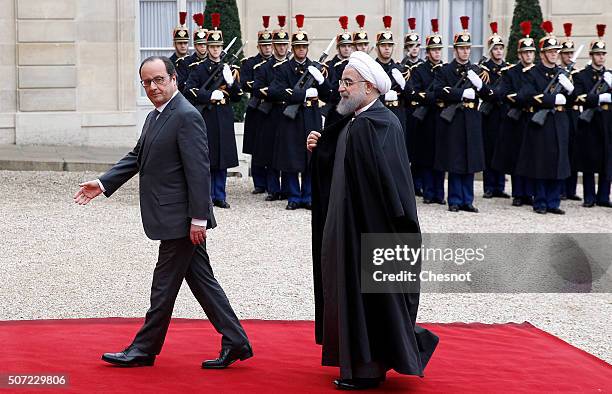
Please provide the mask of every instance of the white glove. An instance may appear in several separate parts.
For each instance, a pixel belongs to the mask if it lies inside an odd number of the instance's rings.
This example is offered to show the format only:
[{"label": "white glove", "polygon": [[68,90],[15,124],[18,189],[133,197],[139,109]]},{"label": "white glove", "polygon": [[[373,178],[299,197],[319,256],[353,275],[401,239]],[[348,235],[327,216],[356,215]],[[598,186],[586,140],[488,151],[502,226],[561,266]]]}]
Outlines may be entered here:
[{"label": "white glove", "polygon": [[234,76],[233,78],[232,72],[230,68],[226,63],[223,67],[223,72],[222,70],[224,80],[225,80],[228,86],[229,86],[233,85],[234,81]]},{"label": "white glove", "polygon": [[406,84],[406,80],[405,80],[403,75],[402,74],[398,69],[394,68],[391,73],[394,79],[400,87],[403,90]]},{"label": "white glove", "polygon": [[558,78],[559,83],[561,84],[566,91],[570,94],[574,91],[574,86],[566,75],[562,74],[560,74]]},{"label": "white glove", "polygon": [[318,90],[315,88],[311,87],[306,90],[306,91],[305,99],[318,97]]},{"label": "white glove", "polygon": [[222,91],[218,90],[214,90],[211,94],[211,100],[216,100],[218,101],[223,99],[224,97],[224,95]]},{"label": "white glove", "polygon": [[396,91],[394,90],[389,90],[385,95],[385,101],[396,101],[398,100],[398,96]]},{"label": "white glove", "polygon": [[307,69],[310,74],[312,75],[319,85],[323,84],[324,80],[324,77],[320,71],[315,67],[311,65],[307,67]]},{"label": "white glove", "polygon": [[604,81],[608,84],[608,86],[612,88],[612,74],[610,71],[606,71],[603,76]]},{"label": "white glove", "polygon": [[483,81],[481,79],[474,71],[470,69],[467,73],[467,77],[477,90],[478,90],[482,89],[483,85]]},{"label": "white glove", "polygon": [[599,95],[599,104],[606,103],[611,103],[612,101],[611,93],[603,93]]},{"label": "white glove", "polygon": [[476,96],[475,91],[473,88],[468,88],[464,90],[462,94],[462,98],[466,99],[471,100],[475,99]]},{"label": "white glove", "polygon": [[555,99],[555,105],[565,105],[567,101],[566,98],[563,94],[556,94]]}]

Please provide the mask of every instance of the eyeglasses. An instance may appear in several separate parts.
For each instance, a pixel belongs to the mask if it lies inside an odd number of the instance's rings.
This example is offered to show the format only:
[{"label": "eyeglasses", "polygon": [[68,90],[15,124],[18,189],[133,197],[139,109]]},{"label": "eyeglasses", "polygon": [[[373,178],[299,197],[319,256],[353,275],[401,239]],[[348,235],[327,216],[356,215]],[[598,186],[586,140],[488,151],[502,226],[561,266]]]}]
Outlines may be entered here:
[{"label": "eyeglasses", "polygon": [[339,86],[348,88],[355,83],[364,82],[369,82],[365,80],[353,81],[350,79],[340,79],[339,82]]},{"label": "eyeglasses", "polygon": [[167,76],[159,76],[149,80],[141,80],[140,82],[143,87],[150,87],[153,82],[156,86],[162,86],[167,84],[169,80],[170,75],[165,75]]}]

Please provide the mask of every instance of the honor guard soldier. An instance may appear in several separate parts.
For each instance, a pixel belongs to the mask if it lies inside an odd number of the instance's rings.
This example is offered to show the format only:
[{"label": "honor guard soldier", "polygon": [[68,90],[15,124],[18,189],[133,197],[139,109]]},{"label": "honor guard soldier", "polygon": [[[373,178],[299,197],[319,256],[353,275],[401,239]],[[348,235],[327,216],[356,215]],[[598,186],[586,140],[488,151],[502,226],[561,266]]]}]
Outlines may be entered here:
[{"label": "honor guard soldier", "polygon": [[502,74],[499,84],[495,89],[495,94],[503,100],[507,107],[507,112],[501,119],[500,128],[490,166],[497,172],[511,175],[513,206],[532,205],[533,183],[531,178],[516,174],[516,166],[527,124],[533,115],[533,107],[530,102],[530,98],[521,93],[525,73],[534,66],[536,50],[534,39],[530,37],[532,25],[530,21],[522,21],[520,25],[523,37],[518,40],[517,49],[519,62],[515,65],[509,65],[501,70]]},{"label": "honor guard soldier", "polygon": [[173,29],[173,44],[176,51],[169,57],[175,66],[177,77],[177,86],[180,92],[184,92],[184,87],[188,77],[188,64],[187,64],[189,40],[190,40],[189,31],[185,24],[186,20],[187,12],[181,11],[179,14],[179,25]]},{"label": "honor guard soldier", "polygon": [[410,157],[412,166],[420,169],[422,175],[423,191],[423,203],[428,204],[437,203],[442,205],[446,204],[444,186],[445,173],[434,168],[436,132],[436,127],[442,102],[436,99],[434,88],[435,74],[443,67],[442,56],[443,42],[441,36],[438,32],[438,19],[431,19],[432,33],[425,38],[426,61],[412,69],[410,80],[412,87],[412,91],[408,99],[415,108],[411,114],[415,120],[413,144],[415,148],[413,153]]},{"label": "honor guard soldier", "polygon": [[[484,153],[482,135],[482,119],[478,107],[479,99],[489,100],[493,97],[493,93],[487,85],[488,73],[470,62],[471,44],[471,36],[468,31],[469,17],[463,15],[460,19],[463,31],[455,35],[453,40],[454,54],[454,60],[444,66],[436,75],[434,90],[437,98],[445,104],[437,123],[435,168],[442,171],[448,171],[448,199],[449,211],[454,212],[461,210],[475,213],[479,211],[473,206],[474,194],[473,190],[474,174],[484,169]],[[456,109],[453,117],[446,117],[446,113],[452,109]]]},{"label": "honor guard soldier", "polygon": [[[610,208],[610,183],[612,175],[612,105],[611,101],[612,83],[612,72],[605,68],[606,52],[606,44],[603,38],[606,26],[598,23],[597,28],[598,38],[590,43],[589,50],[591,62],[575,76],[577,103],[583,106],[583,115],[579,120],[574,152],[578,171],[582,171],[583,175],[584,199],[583,206],[591,208],[595,205]],[[595,185],[595,173],[598,174],[597,192]]]},{"label": "honor guard soldier", "polygon": [[[483,141],[485,156],[485,168],[483,172],[483,180],[484,198],[510,198],[510,196],[504,192],[505,186],[505,174],[492,168],[491,163],[500,129],[500,125],[508,110],[507,106],[503,102],[503,97],[497,96],[498,98],[482,105],[481,110],[482,115]],[[490,24],[492,35],[488,38],[487,43],[489,58],[484,64],[488,71],[490,79],[489,84],[494,91],[500,85],[501,70],[509,65],[504,60],[504,43],[501,36],[498,33],[498,26],[497,22],[491,22]]]},{"label": "honor guard soldier", "polygon": [[348,16],[340,16],[339,21],[342,31],[336,37],[336,42],[337,54],[330,60],[326,64],[330,74],[329,78],[332,88],[332,92],[329,100],[323,108],[323,114],[325,117],[325,125],[331,125],[343,117],[336,112],[336,105],[340,102],[339,81],[342,77],[342,74],[347,63],[350,55],[353,51],[353,46],[352,35],[348,31]]},{"label": "honor guard soldier", "polygon": [[[287,61],[290,38],[289,33],[284,29],[286,17],[282,15],[278,17],[279,29],[273,30],[272,37],[273,56],[265,62],[254,65],[254,76],[253,95],[258,99],[257,109],[261,114],[261,124],[255,141],[252,159],[253,165],[264,167],[266,171],[266,189],[268,194],[264,200],[268,201],[275,201],[285,198],[286,181],[278,169],[274,167],[274,152],[278,122],[283,116],[284,103],[282,100],[276,101],[269,95],[269,88],[279,70],[278,66]],[[281,189],[281,176],[283,181]]]},{"label": "honor guard soldier", "polygon": [[[418,104],[416,100],[404,99],[406,118],[406,138],[407,148],[411,163],[411,169],[416,196],[423,196],[422,172],[420,168],[414,163],[413,158],[416,154],[415,133],[417,132],[416,128],[416,118],[413,117],[412,114]],[[416,67],[424,62],[419,56],[420,48],[421,44],[419,35],[416,31],[416,18],[408,18],[408,23],[410,30],[404,37],[404,53],[405,59],[402,61],[411,76]],[[410,78],[409,80],[410,90],[409,94],[414,94]]]},{"label": "honor guard soldier", "polygon": [[381,97],[381,100],[389,110],[397,116],[406,134],[406,115],[403,101],[405,88],[407,84],[406,80],[410,73],[404,69],[405,67],[395,62],[392,58],[394,47],[393,35],[391,29],[392,16],[383,16],[384,30],[378,33],[376,37],[376,46],[377,56],[376,61],[382,66],[384,71],[388,74],[392,82],[391,90]]},{"label": "honor guard soldier", "polygon": [[[257,111],[257,103],[258,99],[253,95],[254,75],[254,66],[265,63],[272,55],[272,32],[268,30],[270,16],[262,16],[263,24],[264,29],[258,32],[257,46],[258,50],[258,54],[254,56],[247,58],[242,61],[240,73],[241,85],[243,92],[248,92],[251,96],[249,103],[245,111],[243,144],[242,153],[253,155],[254,145],[263,120],[261,112]],[[253,194],[258,194],[265,193],[267,188],[266,173],[265,167],[256,165],[251,160],[251,176],[253,177],[254,187]]]},{"label": "honor guard soldier", "polygon": [[[283,172],[289,193],[286,210],[294,210],[302,207],[311,210],[311,183],[307,152],[304,142],[311,130],[319,131],[323,127],[319,105],[319,98],[324,101],[329,98],[331,91],[331,85],[323,73],[327,73],[325,65],[316,64],[308,58],[309,38],[307,33],[303,30],[304,15],[299,14],[295,17],[298,30],[291,37],[293,57],[277,67],[278,71],[268,91],[270,98],[274,101],[287,103],[287,107],[283,111],[283,116],[276,120],[278,124],[274,155],[274,167]],[[300,105],[294,120],[286,114],[290,105]],[[297,81],[313,81],[308,86]],[[306,73],[311,75],[302,77]]]},{"label": "honor guard soldier", "polygon": [[353,44],[356,51],[361,51],[369,53],[369,39],[367,31],[365,29],[365,15],[361,14],[356,16],[356,22],[359,28],[359,31],[353,33]]},{"label": "honor guard soldier", "polygon": [[188,67],[188,73],[195,69],[198,64],[206,59],[207,50],[206,49],[206,39],[208,30],[203,27],[205,17],[203,13],[197,13],[193,15],[193,19],[198,28],[194,33],[193,37],[194,49],[194,53],[186,58],[186,63]]},{"label": "honor guard soldier", "polygon": [[[569,147],[570,166],[571,172],[570,176],[564,182],[561,196],[561,200],[565,199],[581,201],[581,198],[576,195],[577,181],[577,172],[573,163],[573,153],[574,143],[578,120],[580,113],[580,106],[573,101],[569,101],[566,105],[566,112],[570,122]],[[565,68],[571,65],[575,49],[575,42],[571,39],[572,27],[572,23],[563,23],[565,38],[561,45],[562,47],[560,52],[561,62],[561,66]],[[573,69],[570,74],[570,80],[573,81],[573,76],[580,70]]]},{"label": "honor guard soldier", "polygon": [[[527,71],[521,92],[529,98],[530,103],[534,108],[534,115],[528,123],[520,151],[517,164],[517,175],[534,178],[534,199],[533,208],[536,213],[543,214],[548,212],[556,214],[565,214],[560,208],[560,199],[564,181],[570,174],[570,166],[568,153],[569,133],[569,120],[565,111],[565,106],[569,100],[574,100],[571,96],[574,90],[574,86],[566,75],[564,70],[557,65],[558,52],[561,48],[559,40],[552,34],[553,30],[552,22],[546,21],[541,24],[547,35],[539,40],[541,62]],[[546,115],[542,125],[535,122],[538,113]]]},{"label": "honor guard soldier", "polygon": [[[220,29],[220,16],[217,12],[211,15],[213,29],[208,31],[206,40],[207,52],[207,58],[199,64],[190,74],[186,87],[186,96],[198,107],[202,107],[201,112],[207,127],[209,154],[211,173],[211,194],[214,205],[221,208],[230,208],[226,200],[226,187],[227,169],[238,166],[238,160],[234,126],[234,114],[231,103],[240,101],[242,94],[239,78],[239,67],[221,63],[220,57],[223,50],[223,35]],[[214,73],[217,73],[215,78],[208,85],[204,85]]]}]

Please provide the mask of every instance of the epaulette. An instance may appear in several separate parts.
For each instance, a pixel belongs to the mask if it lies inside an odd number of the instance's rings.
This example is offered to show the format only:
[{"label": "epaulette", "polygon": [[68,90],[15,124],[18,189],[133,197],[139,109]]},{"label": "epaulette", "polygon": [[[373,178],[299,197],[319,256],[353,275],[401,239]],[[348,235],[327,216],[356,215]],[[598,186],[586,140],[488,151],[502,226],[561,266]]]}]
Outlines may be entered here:
[{"label": "epaulette", "polygon": [[334,64],[333,67],[335,67],[342,64],[343,63],[348,61],[348,59],[344,59],[342,60],[341,60]]},{"label": "epaulette", "polygon": [[485,71],[490,72],[490,69],[486,66],[484,64],[480,64],[479,67],[482,69],[487,70]]},{"label": "epaulette", "polygon": [[276,67],[280,65],[285,63],[286,61],[287,63],[287,59],[284,60],[273,65],[273,67]]},{"label": "epaulette", "polygon": [[255,65],[254,65],[253,69],[255,69],[260,66],[266,63],[267,62],[267,58],[266,60],[261,61],[263,62],[258,63]]},{"label": "epaulette", "polygon": [[508,70],[515,66],[515,64],[509,64],[509,65],[504,67],[500,69],[500,72],[503,72]]},{"label": "epaulette", "polygon": [[529,70],[535,66],[535,62],[534,64],[532,64],[528,66],[523,68],[522,71],[525,72],[529,71]]}]

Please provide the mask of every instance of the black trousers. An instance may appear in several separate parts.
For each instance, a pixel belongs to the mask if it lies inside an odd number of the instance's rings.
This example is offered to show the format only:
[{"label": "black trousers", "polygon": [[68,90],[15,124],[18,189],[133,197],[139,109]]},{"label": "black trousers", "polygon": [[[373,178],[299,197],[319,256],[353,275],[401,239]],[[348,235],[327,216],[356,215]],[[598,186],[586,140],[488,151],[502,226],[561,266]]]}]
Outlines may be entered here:
[{"label": "black trousers", "polygon": [[214,327],[222,336],[222,347],[241,347],[248,343],[248,339],[223,290],[214,276],[207,251],[205,242],[198,246],[193,245],[188,237],[179,239],[161,241],[157,263],[154,271],[150,299],[151,305],[146,314],[145,322],[134,339],[132,345],[149,354],[159,354],[165,339],[177,295],[184,279]]}]

